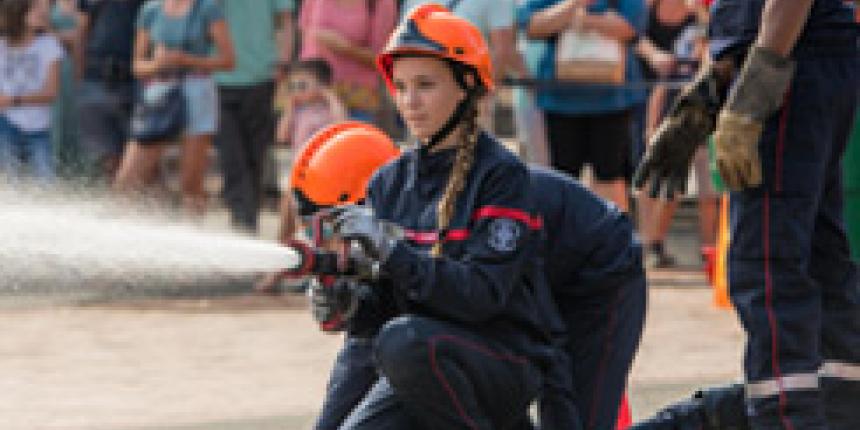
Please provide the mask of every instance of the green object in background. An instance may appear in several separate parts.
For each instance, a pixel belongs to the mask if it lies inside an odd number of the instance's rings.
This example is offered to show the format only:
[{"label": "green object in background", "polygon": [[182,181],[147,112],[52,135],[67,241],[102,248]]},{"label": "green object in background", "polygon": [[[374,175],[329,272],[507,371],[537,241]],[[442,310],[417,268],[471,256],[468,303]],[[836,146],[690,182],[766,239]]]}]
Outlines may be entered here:
[{"label": "green object in background", "polygon": [[843,159],[844,211],[845,221],[853,258],[856,261],[860,262],[860,110],[858,110],[855,116],[854,128],[845,153]]},{"label": "green object in background", "polygon": [[708,156],[709,162],[708,164],[714,189],[719,194],[726,192],[726,188],[717,168],[715,150],[715,144],[713,135],[708,137]]},{"label": "green object in background", "polygon": [[[60,65],[60,88],[53,109],[52,141],[57,162],[58,175],[63,178],[76,177],[84,172],[83,151],[79,144],[78,133],[78,120],[76,108],[76,99],[77,83],[75,75],[75,65],[71,53],[67,51]],[[76,18],[65,13],[59,5],[54,5],[51,14],[51,25],[57,32],[64,32],[72,30],[77,26]]]},{"label": "green object in background", "polygon": [[[855,115],[854,128],[843,158],[844,217],[853,260],[860,262],[860,108]],[[716,167],[714,141],[712,135],[708,140],[709,166],[711,175],[715,189],[719,194],[726,191],[725,186]]]}]

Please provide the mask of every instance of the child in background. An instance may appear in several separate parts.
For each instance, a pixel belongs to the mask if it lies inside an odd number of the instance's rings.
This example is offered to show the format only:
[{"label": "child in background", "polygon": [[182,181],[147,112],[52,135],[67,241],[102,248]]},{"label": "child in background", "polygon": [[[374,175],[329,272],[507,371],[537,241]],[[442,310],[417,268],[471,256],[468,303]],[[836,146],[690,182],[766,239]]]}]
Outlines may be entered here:
[{"label": "child in background", "polygon": [[298,154],[306,141],[317,131],[328,125],[345,120],[347,116],[346,109],[335,93],[332,84],[332,71],[330,66],[324,59],[310,59],[297,62],[289,67],[287,75],[286,94],[287,99],[284,104],[282,116],[277,127],[276,140],[279,144],[290,146],[293,154]]},{"label": "child in background", "polygon": [[19,175],[19,168],[26,164],[34,177],[44,181],[52,180],[55,176],[55,165],[50,135],[52,120],[51,106],[57,94],[59,83],[59,66],[64,52],[56,36],[46,32],[49,26],[50,0],[4,0],[0,5],[0,171],[13,177]]},{"label": "child in background", "polygon": [[[276,140],[279,144],[290,146],[292,155],[299,154],[307,142],[316,132],[329,125],[347,119],[347,111],[332,87],[332,72],[328,63],[321,59],[301,60],[289,67],[287,78],[287,97],[277,129]],[[280,236],[282,240],[293,237],[296,232],[295,222],[296,214],[295,205],[291,196],[286,194],[281,203],[281,211],[285,214],[282,219],[287,220],[282,227]]]},{"label": "child in background", "polygon": [[[332,87],[332,69],[324,59],[310,59],[296,62],[287,69],[286,99],[283,106],[283,112],[277,128],[276,140],[278,144],[290,147],[294,162],[312,136],[318,131],[329,125],[346,120],[347,111]],[[281,220],[279,240],[285,242],[293,238],[297,234],[298,216],[297,206],[292,193],[282,193],[280,206]],[[274,274],[266,277],[255,285],[255,291],[263,293],[275,293],[278,277]]]}]

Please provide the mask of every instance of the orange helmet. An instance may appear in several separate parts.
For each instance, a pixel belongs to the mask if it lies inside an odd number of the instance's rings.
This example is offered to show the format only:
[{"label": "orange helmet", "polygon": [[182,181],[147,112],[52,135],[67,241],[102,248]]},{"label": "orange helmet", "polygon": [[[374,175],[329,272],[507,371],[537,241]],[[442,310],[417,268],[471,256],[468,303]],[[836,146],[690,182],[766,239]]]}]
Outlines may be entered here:
[{"label": "orange helmet", "polygon": [[449,60],[471,67],[476,71],[481,84],[488,90],[492,90],[494,86],[491,59],[488,47],[479,29],[465,19],[456,16],[446,8],[438,4],[431,3],[419,6],[410,11],[391,36],[387,45],[377,58],[377,64],[391,92],[395,91],[392,80],[392,71],[393,61],[396,56],[412,54],[433,56]]},{"label": "orange helmet", "polygon": [[291,174],[291,186],[299,201],[301,215],[308,215],[324,207],[356,203],[365,198],[367,185],[375,171],[389,161],[397,157],[401,153],[394,143],[384,132],[369,124],[355,121],[347,121],[327,127],[314,134],[296,158]]}]

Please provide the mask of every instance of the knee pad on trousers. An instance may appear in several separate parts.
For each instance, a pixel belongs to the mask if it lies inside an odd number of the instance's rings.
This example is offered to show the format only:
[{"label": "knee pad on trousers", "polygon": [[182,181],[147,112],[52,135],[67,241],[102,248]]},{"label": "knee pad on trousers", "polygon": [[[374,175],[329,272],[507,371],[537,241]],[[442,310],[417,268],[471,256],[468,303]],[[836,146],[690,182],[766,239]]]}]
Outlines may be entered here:
[{"label": "knee pad on trousers", "polygon": [[374,349],[374,357],[381,373],[389,378],[394,386],[403,381],[418,377],[422,367],[426,367],[426,359],[427,339],[420,329],[424,322],[424,318],[406,315],[396,318],[386,323],[380,330],[376,338]]}]

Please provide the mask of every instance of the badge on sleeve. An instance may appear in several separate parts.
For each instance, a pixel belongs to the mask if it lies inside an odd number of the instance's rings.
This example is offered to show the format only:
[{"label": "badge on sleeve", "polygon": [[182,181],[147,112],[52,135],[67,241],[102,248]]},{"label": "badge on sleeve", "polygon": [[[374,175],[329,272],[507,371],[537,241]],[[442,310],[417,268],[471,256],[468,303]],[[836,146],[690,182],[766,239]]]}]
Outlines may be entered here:
[{"label": "badge on sleeve", "polygon": [[506,218],[496,218],[489,224],[489,233],[488,244],[491,249],[500,252],[510,252],[516,250],[522,231],[522,227],[514,220]]}]

